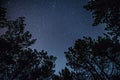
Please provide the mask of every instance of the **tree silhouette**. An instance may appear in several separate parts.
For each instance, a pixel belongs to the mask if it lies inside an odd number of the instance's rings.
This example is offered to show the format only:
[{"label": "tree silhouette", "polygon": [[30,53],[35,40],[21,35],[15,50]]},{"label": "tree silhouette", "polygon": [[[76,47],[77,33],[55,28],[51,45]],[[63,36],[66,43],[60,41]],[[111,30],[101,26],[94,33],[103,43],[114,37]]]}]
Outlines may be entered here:
[{"label": "tree silhouette", "polygon": [[[99,36],[97,39],[93,39],[90,37],[83,37],[83,39],[79,39],[75,41],[75,43],[73,47],[68,48],[68,51],[65,52],[65,54],[67,61],[67,66],[69,66],[73,71],[71,74],[75,76],[72,76],[72,80],[116,80],[120,79],[120,49],[120,42],[118,38],[120,35],[120,5],[120,1],[118,0],[90,0],[87,5],[84,6],[84,8],[92,13],[94,19],[93,26],[96,26],[100,24],[106,24],[106,26],[105,30],[106,30],[108,34],[104,34],[104,37]],[[63,73],[61,74],[65,74],[64,70]]]},{"label": "tree silhouette", "polygon": [[120,44],[119,41],[113,40],[108,36],[102,37],[99,36],[97,40],[93,39],[90,37],[83,37],[83,39],[80,39],[76,40],[76,41],[73,47],[70,47],[66,53],[65,51],[65,55],[67,60],[67,65],[71,67],[71,70],[72,68],[77,75],[78,73],[80,77],[77,77],[79,78],[75,80],[77,80],[86,78],[84,79],[87,80],[108,80],[112,79],[113,80],[112,77],[112,76],[116,76],[119,80],[120,79],[119,74],[120,76],[120,50],[116,48],[120,48]]},{"label": "tree silhouette", "polygon": [[95,26],[99,24],[104,23],[106,24],[106,28],[104,28],[110,32],[107,32],[111,35],[120,36],[120,1],[118,0],[90,0],[87,5],[84,6],[84,8],[92,13],[94,20],[93,26],[94,25]]},{"label": "tree silhouette", "polygon": [[4,24],[6,20],[6,9],[2,7],[0,7],[0,27],[4,27],[2,26],[6,24]]},{"label": "tree silhouette", "polygon": [[6,17],[6,10],[4,8],[0,7],[0,29],[5,28],[6,30],[5,34],[1,34],[0,37],[0,80],[39,80],[49,80],[51,79],[53,74],[54,74],[54,70],[56,57],[52,56],[48,56],[47,54],[48,53],[44,51],[38,52],[35,48],[34,50],[30,48],[31,45],[35,43],[36,39],[32,39],[32,35],[29,31],[25,31],[24,28],[25,26],[24,21],[24,17],[19,17],[18,19],[14,20],[7,20]]},{"label": "tree silhouette", "polygon": [[71,71],[66,67],[65,68],[60,71],[62,72],[59,72],[61,79],[62,80],[73,80],[73,75]]},{"label": "tree silhouette", "polygon": [[58,75],[53,73],[56,71],[54,70],[56,57],[52,56],[53,55],[49,56],[46,51],[43,50],[39,52],[35,49],[34,50],[29,47],[34,44],[36,40],[37,39],[32,39],[32,35],[29,31],[25,31],[24,17],[19,17],[18,19],[14,20],[8,20],[6,17],[6,9],[1,7],[0,8],[0,29],[6,28],[4,29],[6,30],[4,34],[0,34],[0,80],[116,80],[120,79],[120,42],[118,38],[119,37],[120,37],[120,1],[118,0],[90,0],[87,5],[84,6],[84,8],[92,13],[94,19],[93,26],[96,26],[100,24],[106,24],[106,28],[104,29],[109,33],[104,35],[103,37],[99,36],[97,39],[93,39],[90,37],[85,37],[76,40],[74,46],[67,49],[69,50],[65,52],[65,56],[67,60],[67,61],[66,65],[70,67],[70,69],[66,67],[60,71]]},{"label": "tree silhouette", "polygon": [[52,78],[52,80],[62,80],[60,76],[56,74],[54,74]]}]

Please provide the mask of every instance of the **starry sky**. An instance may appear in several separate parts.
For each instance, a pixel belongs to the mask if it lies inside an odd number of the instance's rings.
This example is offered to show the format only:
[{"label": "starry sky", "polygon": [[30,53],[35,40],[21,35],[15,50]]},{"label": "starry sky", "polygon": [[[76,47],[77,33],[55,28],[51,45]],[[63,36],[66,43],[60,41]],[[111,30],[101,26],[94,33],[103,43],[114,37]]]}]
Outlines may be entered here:
[{"label": "starry sky", "polygon": [[33,38],[35,38],[37,39],[36,43],[32,46],[33,49],[37,49],[39,51],[43,50],[47,51],[50,56],[51,54],[57,57],[56,64],[56,72],[57,72],[63,68],[65,67],[66,60],[64,54],[65,51],[67,51],[68,47],[73,46],[76,39],[81,38],[84,36],[90,36],[94,38],[95,38],[100,35],[104,32],[104,28],[103,25],[101,25],[97,27],[92,27],[92,24],[93,20],[91,14],[83,8],[83,4],[84,6],[86,4],[88,0],[0,0],[2,5],[7,8],[7,13],[8,11],[7,17],[10,19],[16,19],[17,17],[24,16],[25,18],[26,27],[25,29],[30,31],[33,36]]}]

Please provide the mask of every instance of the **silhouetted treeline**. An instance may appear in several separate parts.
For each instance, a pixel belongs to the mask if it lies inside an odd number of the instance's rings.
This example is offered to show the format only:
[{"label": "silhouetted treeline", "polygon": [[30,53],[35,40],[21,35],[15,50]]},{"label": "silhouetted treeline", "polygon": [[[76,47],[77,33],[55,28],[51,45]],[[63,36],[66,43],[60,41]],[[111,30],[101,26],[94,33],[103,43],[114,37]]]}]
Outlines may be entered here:
[{"label": "silhouetted treeline", "polygon": [[92,13],[94,19],[93,26],[97,26],[99,24],[106,24],[105,31],[106,29],[106,33],[104,33],[104,36],[98,36],[97,40],[90,37],[85,37],[76,40],[74,44],[74,46],[68,48],[68,50],[64,53],[67,60],[66,67],[63,69],[57,74],[54,73],[55,63],[56,58],[52,55],[48,55],[46,51],[42,50],[43,51],[37,51],[35,48],[34,50],[29,47],[34,44],[36,40],[37,39],[32,39],[32,35],[29,31],[25,31],[24,28],[25,26],[24,21],[24,17],[19,17],[18,19],[14,20],[8,20],[6,17],[6,9],[1,7],[0,8],[0,29],[4,28],[6,29],[5,33],[0,35],[0,80],[119,80],[120,78],[120,40],[119,42],[120,34],[120,1],[118,0],[90,0],[84,7],[84,8]]},{"label": "silhouetted treeline", "polygon": [[6,30],[5,34],[1,34],[0,37],[0,80],[39,80],[46,80],[52,78],[53,73],[54,75],[54,70],[56,57],[52,56],[53,55],[49,56],[48,57],[47,52],[43,51],[38,52],[38,51],[34,49],[34,50],[28,47],[35,43],[36,39],[31,39],[32,35],[29,31],[24,31],[25,24],[24,23],[24,17],[20,17],[17,19],[13,21],[14,20],[8,20],[5,15],[6,11],[4,8],[0,7],[0,28],[6,28]]}]

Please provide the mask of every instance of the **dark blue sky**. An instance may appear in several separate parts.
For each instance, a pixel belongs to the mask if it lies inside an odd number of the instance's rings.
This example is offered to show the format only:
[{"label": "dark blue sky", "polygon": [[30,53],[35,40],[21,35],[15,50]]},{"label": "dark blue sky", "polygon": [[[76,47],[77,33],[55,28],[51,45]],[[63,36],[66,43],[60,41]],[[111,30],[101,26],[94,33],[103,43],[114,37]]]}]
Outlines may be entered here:
[{"label": "dark blue sky", "polygon": [[95,38],[99,35],[102,35],[103,30],[104,31],[102,26],[100,24],[100,27],[93,27],[91,26],[93,21],[90,13],[83,9],[83,5],[87,3],[88,0],[2,0],[2,5],[3,5],[7,8],[8,14],[8,18],[13,19],[22,16],[26,17],[25,21],[26,25],[27,23],[26,30],[28,30],[33,34],[33,38],[36,38],[37,40],[35,44],[31,47],[41,51],[42,49],[48,52],[48,54],[51,54],[57,57],[58,58],[56,62],[56,70],[58,71],[62,68],[64,68],[66,60],[64,54],[65,51],[67,51],[68,47],[73,46],[76,39],[81,38],[84,36],[90,36],[94,38]]}]

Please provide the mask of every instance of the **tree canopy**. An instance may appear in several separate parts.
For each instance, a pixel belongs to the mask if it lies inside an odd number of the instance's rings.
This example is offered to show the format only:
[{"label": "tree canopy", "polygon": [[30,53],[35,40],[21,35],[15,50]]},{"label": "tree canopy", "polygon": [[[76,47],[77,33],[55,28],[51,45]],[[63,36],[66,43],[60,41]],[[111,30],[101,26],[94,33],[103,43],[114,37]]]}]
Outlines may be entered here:
[{"label": "tree canopy", "polygon": [[120,1],[118,0],[92,0],[88,1],[88,2],[84,7],[85,9],[91,12],[94,19],[93,25],[96,26],[96,25],[105,23],[106,24],[106,28],[105,29],[109,31],[108,33],[112,35],[115,35],[120,36]]},{"label": "tree canopy", "polygon": [[51,79],[55,71],[54,70],[56,57],[52,56],[48,56],[47,52],[43,51],[45,50],[38,52],[35,48],[34,50],[30,48],[31,45],[35,43],[36,39],[32,39],[32,33],[31,35],[29,31],[26,31],[24,30],[25,26],[24,21],[24,17],[19,17],[18,19],[14,20],[8,20],[6,17],[6,10],[4,8],[0,7],[0,29],[4,28],[6,29],[5,33],[0,35],[0,79],[3,80],[38,80],[36,79],[43,80]]},{"label": "tree canopy", "polygon": [[77,75],[77,78],[74,77],[76,76],[71,76],[75,79],[72,80],[116,80],[120,79],[120,42],[118,37],[120,37],[120,1],[118,0],[91,0],[83,7],[87,10],[91,12],[94,20],[93,25],[94,26],[96,26],[100,24],[106,24],[105,29],[106,30],[108,34],[105,34],[104,32],[104,36],[98,36],[98,38],[97,39],[93,39],[90,37],[84,37],[76,40],[73,47],[69,47],[65,54],[67,61],[66,65],[70,67],[72,70],[73,71],[72,74]]},{"label": "tree canopy", "polygon": [[52,55],[48,55],[47,51],[41,50],[43,51],[38,51],[35,49],[30,48],[30,46],[34,44],[36,40],[37,39],[32,39],[32,35],[29,31],[25,31],[25,27],[26,25],[24,22],[25,18],[24,17],[20,17],[15,20],[10,20],[6,18],[6,9],[1,7],[0,8],[0,29],[5,29],[5,33],[0,33],[0,80],[116,80],[120,79],[120,41],[118,37],[120,37],[120,1],[118,0],[91,0],[83,7],[87,10],[91,12],[94,19],[93,26],[96,26],[100,24],[106,24],[106,28],[105,29],[108,33],[109,34],[104,34],[104,36],[98,36],[96,40],[90,37],[84,37],[76,40],[73,46],[69,47],[67,51],[65,52],[64,53],[67,60],[66,67],[63,69],[57,74],[54,73],[55,63],[56,58]]},{"label": "tree canopy", "polygon": [[[83,76],[82,80],[83,78],[90,80],[110,80],[110,79],[114,80],[113,77],[117,77],[117,79],[120,79],[119,74],[120,76],[120,49],[119,51],[120,47],[120,43],[117,41],[113,41],[115,40],[110,39],[110,37],[106,37],[106,36],[104,37],[99,37],[97,38],[99,39],[95,40],[90,37],[85,37],[82,39],[80,39],[76,40],[76,41],[73,47],[70,47],[67,52],[65,52],[66,57],[67,61],[67,65],[71,67],[71,69],[72,69],[77,73],[81,74],[82,78]],[[79,79],[81,78],[80,76]],[[77,78],[76,80],[78,80]]]}]

